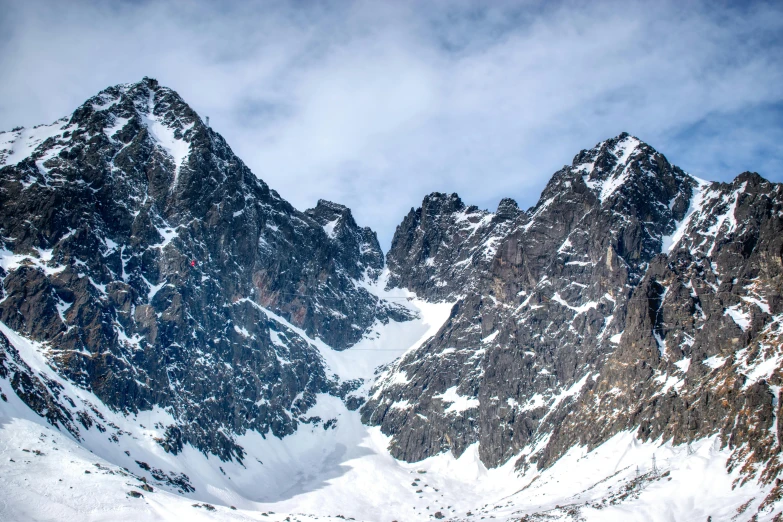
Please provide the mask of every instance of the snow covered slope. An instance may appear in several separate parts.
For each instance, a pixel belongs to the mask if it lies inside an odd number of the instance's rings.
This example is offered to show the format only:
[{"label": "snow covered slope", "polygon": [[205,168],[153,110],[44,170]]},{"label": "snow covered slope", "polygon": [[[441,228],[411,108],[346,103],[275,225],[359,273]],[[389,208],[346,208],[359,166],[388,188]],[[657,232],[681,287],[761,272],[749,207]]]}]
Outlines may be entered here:
[{"label": "snow covered slope", "polygon": [[174,91],[148,79],[106,89],[55,124],[0,133],[0,486],[0,520],[431,520],[779,520],[782,515],[780,389],[783,384],[783,207],[780,186],[747,172],[728,185],[691,178],[647,144],[624,133],[580,153],[551,179],[536,206],[524,212],[506,198],[494,213],[465,205],[458,196],[433,193],[403,219],[386,260],[371,229],[358,226],[347,207],[327,201],[300,213],[248,170],[225,143]]},{"label": "snow covered slope", "polygon": [[[325,201],[305,213],[296,210],[248,169],[221,138],[173,91],[148,78],[136,83],[110,87],[87,101],[69,117],[50,126],[2,134],[5,165],[0,170],[0,320],[16,332],[47,346],[47,358],[61,376],[89,391],[110,408],[130,415],[159,408],[168,412],[160,444],[174,455],[188,444],[227,460],[244,458],[235,438],[249,430],[282,436],[293,433],[306,419],[318,393],[347,397],[363,382],[336,378],[324,364],[319,345],[302,340],[297,331],[339,350],[352,346],[371,333],[376,323],[403,322],[415,317],[398,299],[380,300],[358,282],[377,280],[384,265],[383,256],[373,231],[358,226],[347,208]],[[326,213],[339,211],[342,220],[331,237],[321,223]]]},{"label": "snow covered slope", "polygon": [[[249,451],[244,463],[224,462],[187,447],[179,456],[168,455],[154,440],[167,413],[159,411],[128,417],[106,410],[94,396],[67,383],[46,366],[41,346],[14,335],[2,326],[19,351],[19,358],[30,362],[32,376],[48,380],[47,389],[59,388],[59,393],[81,404],[92,403],[105,425],[120,430],[120,444],[112,443],[112,430],[80,429],[78,437],[48,424],[10,391],[9,381],[0,381],[6,399],[0,412],[0,486],[4,492],[0,510],[2,520],[345,520],[430,520],[440,515],[449,520],[474,520],[478,519],[517,520],[529,514],[529,520],[707,520],[727,520],[739,510],[755,514],[767,492],[753,484],[731,487],[740,472],[726,473],[725,465],[731,454],[713,437],[678,446],[660,441],[641,442],[633,433],[620,433],[597,448],[574,447],[550,469],[517,472],[512,461],[499,468],[487,469],[479,458],[478,443],[468,448],[458,459],[449,452],[410,464],[394,459],[388,452],[389,437],[360,423],[359,415],[334,396],[321,395],[309,413],[321,417],[321,422],[282,439],[247,434],[238,442]],[[433,321],[444,318],[436,312]]]},{"label": "snow covered slope", "polygon": [[[389,440],[376,428],[367,428],[340,401],[328,396],[320,398],[315,410],[326,418],[339,418],[336,429],[299,430],[293,437],[241,441],[254,451],[245,468],[209,459],[194,450],[170,461],[190,474],[195,491],[180,493],[129,461],[131,457],[148,459],[153,471],[164,457],[155,454],[155,445],[138,433],[140,439],[128,445],[131,456],[88,450],[100,447],[98,432],[79,443],[43,422],[13,396],[0,412],[0,486],[3,490],[0,517],[4,520],[284,520],[431,520],[440,515],[449,520],[535,520],[655,521],[728,520],[739,513],[755,514],[767,492],[752,485],[733,488],[733,481],[740,474],[724,470],[729,454],[713,439],[698,440],[690,446],[640,442],[632,433],[621,433],[592,451],[577,446],[548,470],[517,473],[512,463],[489,471],[481,462],[475,444],[457,459],[447,452],[410,465],[392,458],[386,449]],[[772,520],[772,510],[763,510],[758,520]],[[127,422],[123,426],[135,431],[135,423]],[[103,449],[116,449],[105,443]]]},{"label": "snow covered slope", "polygon": [[726,469],[741,472],[736,484],[757,483],[768,504],[776,506],[783,492],[777,481],[781,471],[780,387],[783,382],[783,351],[780,319],[783,309],[783,187],[747,172],[729,184],[705,182],[687,175],[650,146],[624,133],[576,155],[572,164],[555,173],[535,206],[498,229],[497,252],[488,264],[469,263],[458,277],[472,281],[453,294],[439,284],[441,274],[454,270],[449,258],[422,254],[433,244],[454,253],[472,249],[472,239],[456,226],[465,205],[440,206],[440,214],[431,212],[434,194],[404,220],[395,237],[393,276],[417,286],[422,294],[434,300],[455,294],[456,306],[444,328],[416,354],[402,357],[377,384],[362,411],[364,420],[392,437],[390,449],[393,456],[413,463],[448,450],[458,456],[478,442],[481,461],[491,468],[514,460],[520,469],[546,470],[575,447],[598,448],[619,433],[634,432],[641,441],[667,440],[677,445],[717,436],[732,453]]}]

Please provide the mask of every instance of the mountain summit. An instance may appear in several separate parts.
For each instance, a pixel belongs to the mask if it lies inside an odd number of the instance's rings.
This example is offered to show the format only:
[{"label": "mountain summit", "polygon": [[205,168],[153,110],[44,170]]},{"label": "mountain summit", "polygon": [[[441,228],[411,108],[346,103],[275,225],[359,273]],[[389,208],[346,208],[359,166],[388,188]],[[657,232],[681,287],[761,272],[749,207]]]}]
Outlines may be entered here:
[{"label": "mountain summit", "polygon": [[243,451],[233,439],[248,430],[282,436],[293,433],[318,392],[343,396],[350,390],[334,379],[314,344],[301,341],[291,328],[298,328],[340,350],[359,341],[375,321],[408,316],[395,305],[379,306],[378,298],[353,283],[355,278],[377,279],[384,261],[374,232],[358,226],[343,206],[338,235],[324,229],[322,205],[306,214],[295,209],[257,177],[175,92],[146,77],[142,82],[111,87],[85,102],[72,116],[50,125],[0,134],[5,150],[0,188],[0,247],[3,251],[1,321],[19,333],[50,345],[49,359],[65,377],[90,390],[109,407],[130,413],[161,407],[172,415],[162,444],[176,454],[186,443],[225,459],[242,458]]},{"label": "mountain summit", "polygon": [[[0,438],[0,485],[5,493],[0,518],[90,517],[110,509],[121,518],[191,518],[194,513],[273,520],[325,519],[581,520],[608,517],[781,520],[782,515],[780,393],[783,377],[783,188],[747,171],[730,183],[707,182],[688,175],[643,141],[625,133],[583,151],[551,177],[536,205],[524,211],[508,197],[492,212],[467,204],[456,194],[432,193],[402,219],[385,257],[373,231],[356,223],[349,207],[320,199],[314,208],[299,212],[258,178],[174,91],[149,78],[100,91],[69,116],[49,125],[0,133]],[[89,483],[90,499],[72,490]]]},{"label": "mountain summit", "polygon": [[391,454],[412,462],[449,450],[458,456],[477,441],[482,462],[495,467],[514,457],[522,469],[535,462],[539,469],[552,465],[573,446],[596,447],[623,430],[636,430],[641,440],[671,439],[678,443],[718,434],[737,462],[765,461],[761,475],[745,466],[748,475],[768,480],[777,473],[777,460],[763,460],[775,450],[775,439],[754,434],[773,431],[779,368],[781,252],[781,186],[746,172],[730,184],[709,183],[688,175],[647,144],[625,133],[578,153],[572,164],[555,173],[535,206],[508,221],[498,221],[496,215],[465,207],[457,195],[427,195],[420,210],[412,210],[397,230],[388,259],[393,279],[430,297],[456,302],[451,317],[438,334],[415,353],[408,353],[379,378],[370,401],[362,408],[363,419],[392,436]]}]

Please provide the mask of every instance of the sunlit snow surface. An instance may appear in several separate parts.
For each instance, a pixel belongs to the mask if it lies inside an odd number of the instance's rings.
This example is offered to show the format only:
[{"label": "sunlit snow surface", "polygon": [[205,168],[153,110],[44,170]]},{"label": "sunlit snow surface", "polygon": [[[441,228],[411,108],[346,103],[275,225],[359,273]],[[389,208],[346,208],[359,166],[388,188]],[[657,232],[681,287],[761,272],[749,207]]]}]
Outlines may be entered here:
[{"label": "sunlit snow surface", "polygon": [[[250,432],[236,441],[248,451],[243,464],[208,457],[188,446],[177,456],[165,452],[154,440],[171,420],[169,412],[159,409],[128,417],[100,408],[104,416],[127,433],[115,444],[97,429],[83,430],[81,442],[45,423],[16,397],[7,381],[0,379],[0,387],[9,401],[0,404],[0,520],[324,520],[344,520],[392,521],[432,520],[439,511],[446,520],[518,520],[526,514],[542,513],[542,520],[633,521],[729,520],[750,497],[757,497],[746,510],[750,517],[765,495],[750,485],[732,490],[733,475],[726,474],[727,451],[721,451],[713,438],[694,442],[691,449],[662,442],[642,444],[630,433],[621,433],[589,453],[586,448],[574,448],[551,468],[540,473],[533,465],[524,474],[515,470],[516,457],[497,469],[487,470],[480,462],[477,443],[456,459],[449,452],[412,464],[392,459],[387,449],[389,439],[377,429],[361,425],[359,412],[349,411],[338,398],[322,394],[308,414],[335,421],[334,428],[303,424],[295,434],[282,439]],[[388,298],[395,297],[420,314],[418,320],[380,325],[353,349],[337,352],[314,340],[330,368],[344,379],[372,375],[376,367],[418,347],[447,320],[451,304],[427,305],[401,289],[389,292],[365,282],[369,291]],[[30,366],[63,384],[63,392],[76,400],[101,405],[96,397],[58,377],[46,364],[45,347],[22,338],[0,323],[0,327]],[[179,495],[174,488],[158,484],[135,463],[136,459],[170,472],[187,474],[196,492]],[[147,478],[155,491],[141,491],[141,476]],[[127,495],[130,490],[144,494],[140,499]],[[652,470],[654,454],[658,472]]]},{"label": "sunlit snow surface", "polygon": [[31,128],[20,128],[10,131],[0,132],[0,167],[8,165],[13,165],[27,158],[47,139],[61,134],[67,127],[67,119],[63,118],[54,122],[50,125],[41,125]]},{"label": "sunlit snow surface", "polygon": [[[377,429],[362,426],[355,412],[349,412],[332,397],[321,397],[318,412],[339,416],[338,429],[302,431],[283,440],[248,437],[241,441],[257,456],[265,458],[263,466],[249,457],[246,470],[191,451],[179,458],[194,480],[197,491],[187,497],[158,488],[140,498],[131,498],[126,492],[138,489],[139,481],[116,473],[121,469],[87,450],[59,432],[20,411],[25,407],[15,398],[0,411],[0,486],[4,494],[0,506],[0,520],[281,520],[292,515],[294,520],[336,520],[338,515],[359,520],[429,520],[439,510],[449,519],[477,519],[518,520],[523,514],[545,512],[555,520],[572,520],[567,511],[580,505],[583,520],[618,521],[639,520],[662,521],[697,520],[729,520],[748,497],[747,489],[731,489],[732,477],[725,473],[726,452],[718,451],[712,439],[695,442],[692,456],[684,446],[638,444],[632,434],[621,433],[591,453],[575,448],[549,470],[516,475],[511,464],[489,471],[479,462],[476,444],[456,460],[448,453],[411,465],[394,460],[385,449],[388,440]],[[192,504],[209,503],[217,509],[210,513]],[[659,473],[651,472],[653,454]]]}]

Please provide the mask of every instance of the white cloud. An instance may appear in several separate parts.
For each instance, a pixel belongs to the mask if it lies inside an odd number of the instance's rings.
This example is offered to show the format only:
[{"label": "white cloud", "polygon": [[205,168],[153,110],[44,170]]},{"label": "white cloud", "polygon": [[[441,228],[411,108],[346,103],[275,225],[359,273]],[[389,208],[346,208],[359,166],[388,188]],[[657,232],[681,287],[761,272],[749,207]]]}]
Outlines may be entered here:
[{"label": "white cloud", "polygon": [[709,179],[728,179],[743,170],[753,170],[780,182],[781,137],[780,118],[762,116],[781,113],[783,8],[771,2],[732,8],[711,3],[659,3],[611,2],[445,3],[317,2],[302,5],[171,1],[165,2],[19,2],[6,6],[1,30],[0,128],[49,122],[63,115],[103,87],[152,75],[176,90],[197,110],[206,115],[253,171],[301,209],[322,197],[350,205],[360,223],[374,227],[386,245],[404,213],[430,191],[458,191],[465,201],[491,207],[503,196],[516,197],[523,207],[533,204],[547,178],[579,150],[622,131],[633,133],[667,154],[682,167]]}]

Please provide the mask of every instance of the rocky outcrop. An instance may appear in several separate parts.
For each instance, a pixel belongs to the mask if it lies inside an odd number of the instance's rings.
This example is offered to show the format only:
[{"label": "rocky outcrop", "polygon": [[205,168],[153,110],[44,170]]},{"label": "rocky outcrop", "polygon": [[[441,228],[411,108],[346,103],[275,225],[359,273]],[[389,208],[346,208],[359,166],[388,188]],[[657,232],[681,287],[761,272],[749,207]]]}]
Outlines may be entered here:
[{"label": "rocky outcrop", "polygon": [[111,408],[131,413],[156,406],[169,410],[178,420],[165,447],[176,448],[188,443],[226,459],[243,456],[232,438],[248,429],[281,436],[292,433],[318,393],[345,394],[347,389],[330,373],[317,348],[297,331],[341,350],[359,341],[375,320],[406,319],[405,313],[368,293],[356,280],[376,280],[384,264],[375,233],[357,225],[346,207],[326,202],[307,212],[299,212],[255,176],[230,149],[175,92],[147,78],[141,82],[108,88],[83,104],[69,117],[51,125],[8,132],[0,173],[0,247],[2,254],[0,321],[33,340],[48,343],[50,360],[66,378],[93,392]]},{"label": "rocky outcrop", "polygon": [[514,200],[504,199],[500,202],[497,212],[493,214],[474,206],[466,207],[457,194],[434,193],[427,196],[419,209],[412,209],[397,228],[387,258],[390,276],[387,286],[407,288],[428,299],[438,301],[450,300],[464,295],[479,284],[475,276],[485,271],[494,257],[501,239],[507,234],[512,222],[523,215]]},{"label": "rocky outcrop", "polygon": [[[0,134],[0,329],[0,399],[12,392],[40,416],[77,437],[94,425],[114,442],[125,435],[84,398],[75,400],[61,390],[86,389],[111,409],[128,415],[156,409],[172,422],[157,427],[161,447],[176,456],[189,444],[225,460],[245,458],[237,437],[250,430],[282,437],[322,419],[306,415],[320,392],[341,397],[355,410],[367,388],[359,381],[342,381],[328,366],[320,350],[347,350],[381,323],[411,319],[411,311],[368,292],[375,284],[407,288],[426,300],[454,303],[449,318],[437,334],[380,372],[360,415],[391,437],[391,453],[412,462],[449,450],[457,456],[478,442],[480,459],[490,467],[515,459],[518,466],[548,467],[575,445],[595,447],[621,431],[633,430],[640,440],[672,440],[678,444],[714,435],[733,452],[728,466],[740,470],[737,480],[772,484],[780,473],[780,391],[783,375],[783,188],[749,172],[730,183],[710,183],[688,175],[650,146],[625,133],[583,151],[552,177],[535,206],[523,212],[512,199],[503,199],[494,213],[465,205],[456,194],[432,193],[401,221],[385,261],[375,233],[358,225],[347,207],[323,200],[301,213],[256,177],[175,92],[148,80],[109,88],[52,125]],[[25,363],[15,331],[32,341],[28,355],[47,361],[57,372]],[[139,461],[138,467],[188,490],[177,477]]]},{"label": "rocky outcrop", "polygon": [[[572,164],[555,173],[535,208],[513,215],[488,263],[474,266],[462,278],[471,282],[465,293],[441,291],[438,281],[410,275],[450,271],[462,248],[471,248],[466,235],[454,225],[465,211],[457,196],[449,197],[450,205],[432,206],[432,195],[398,227],[388,267],[421,293],[456,301],[451,317],[433,339],[382,374],[362,412],[365,420],[392,436],[391,450],[396,457],[412,462],[446,450],[458,455],[475,442],[486,465],[496,466],[515,456],[521,465],[548,466],[576,444],[596,446],[621,430],[636,430],[641,439],[672,438],[679,443],[721,432],[724,443],[738,447],[737,466],[751,461],[775,467],[779,450],[770,436],[774,423],[780,362],[779,316],[782,188],[746,172],[730,184],[708,183],[687,175],[650,146],[624,133],[576,156]],[[424,245],[436,242],[449,253],[440,257],[422,254]]]},{"label": "rocky outcrop", "polygon": [[[779,474],[779,443],[775,431],[781,372],[781,329],[783,270],[781,261],[783,214],[780,185],[769,183],[756,174],[744,173],[729,184],[701,184],[687,220],[681,224],[681,235],[665,254],[656,257],[629,301],[625,326],[617,350],[608,359],[589,394],[582,395],[572,409],[572,418],[583,420],[579,435],[570,424],[554,427],[544,465],[552,462],[577,440],[591,446],[622,429],[637,428],[641,440],[672,439],[677,444],[719,433],[723,445],[735,449],[732,466],[743,466],[746,480],[756,476],[769,482]],[[585,430],[587,417],[598,421]]]}]

